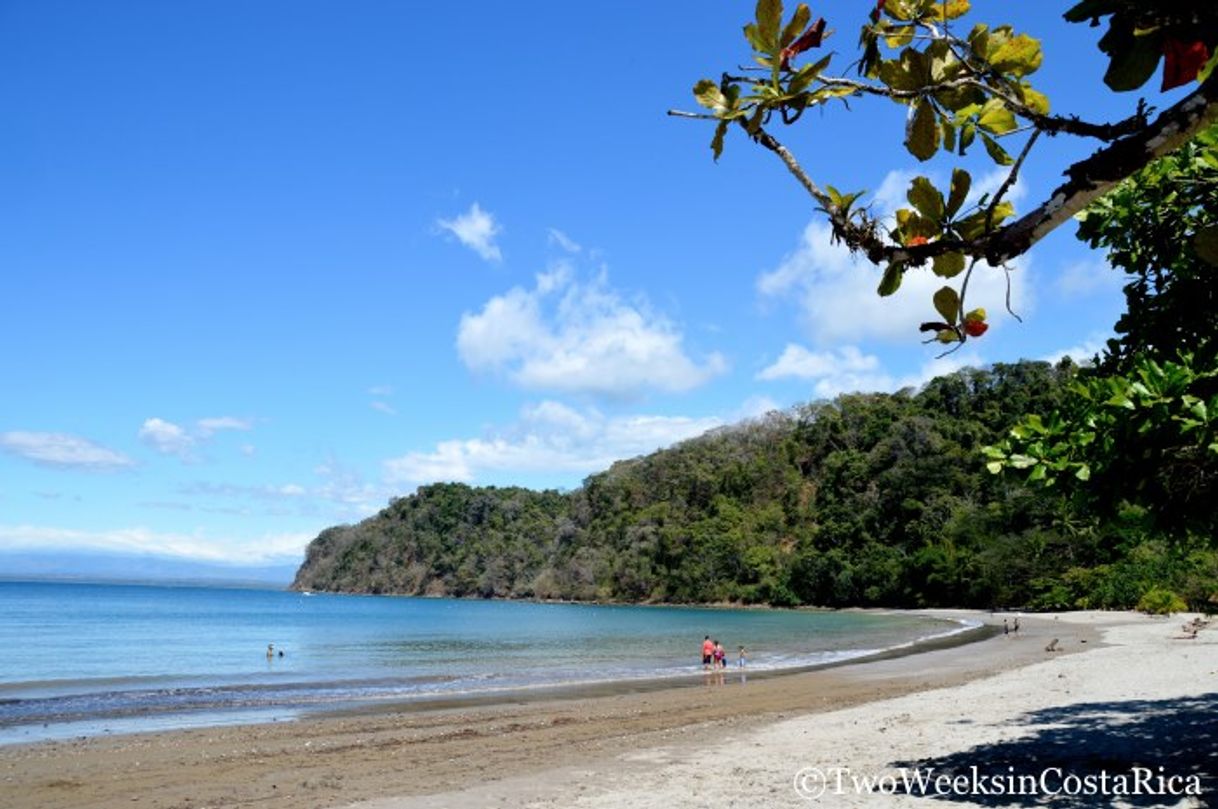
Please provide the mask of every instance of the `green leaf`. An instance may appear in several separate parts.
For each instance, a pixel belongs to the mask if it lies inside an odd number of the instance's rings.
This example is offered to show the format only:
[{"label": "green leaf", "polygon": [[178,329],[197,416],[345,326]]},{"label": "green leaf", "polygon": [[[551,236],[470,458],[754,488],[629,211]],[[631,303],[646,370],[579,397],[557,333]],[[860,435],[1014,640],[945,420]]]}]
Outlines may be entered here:
[{"label": "green leaf", "polygon": [[1005,134],[1017,128],[1017,123],[1014,115],[1000,99],[993,98],[984,105],[978,118],[978,125],[983,129],[998,135]]},{"label": "green leaf", "polygon": [[727,99],[717,83],[709,79],[702,79],[695,84],[693,91],[696,101],[702,106],[717,112],[725,110],[727,106]]},{"label": "green leaf", "polygon": [[1048,115],[1050,111],[1050,103],[1047,96],[1025,84],[1020,87],[1020,94],[1025,105],[1032,111],[1041,115]]},{"label": "green leaf", "polygon": [[783,29],[779,43],[781,47],[785,47],[789,44],[806,29],[811,19],[811,12],[809,6],[804,3],[800,3],[797,7],[792,18]]},{"label": "green leaf", "polygon": [[1037,464],[1030,473],[1028,477],[1028,481],[1040,481],[1045,479],[1047,470],[1043,464]]},{"label": "green leaf", "polygon": [[983,132],[981,135],[985,148],[992,160],[999,165],[1010,165],[1014,163],[1013,159],[997,141]]},{"label": "green leaf", "polygon": [[716,127],[711,144],[714,159],[717,163],[723,149],[725,135],[729,125],[729,121],[720,121]]},{"label": "green leaf", "polygon": [[1112,0],[1083,0],[1064,13],[1064,18],[1069,22],[1076,23],[1091,20],[1111,11]]},{"label": "green leaf", "polygon": [[927,99],[921,99],[916,103],[912,116],[908,119],[905,144],[909,152],[921,161],[925,161],[931,158],[937,150],[939,145],[939,131],[933,106]]},{"label": "green leaf", "polygon": [[995,226],[999,225],[1002,221],[1013,215],[1015,211],[1013,203],[1009,201],[1003,201],[994,206],[991,216],[991,223]]},{"label": "green leaf", "polygon": [[932,268],[934,273],[939,276],[947,278],[952,278],[961,273],[965,269],[966,263],[965,255],[956,251],[935,256],[932,261]]},{"label": "green leaf", "polygon": [[955,289],[949,286],[944,286],[934,293],[933,300],[934,307],[947,323],[955,324],[959,317],[960,299]]},{"label": "green leaf", "polygon": [[1043,61],[1043,52],[1039,41],[1025,34],[1021,34],[1010,38],[988,56],[992,67],[999,71],[1021,77],[1036,71]]},{"label": "green leaf", "polygon": [[975,125],[971,123],[967,123],[961,126],[959,144],[959,153],[962,157],[968,148],[973,142],[975,137],[976,131]]},{"label": "green leaf", "polygon": [[971,186],[971,176],[965,169],[953,168],[949,194],[945,212],[948,218],[954,216],[959,210],[965,201]]},{"label": "green leaf", "polygon": [[956,131],[954,126],[949,118],[944,117],[940,121],[940,125],[942,136],[944,150],[948,153],[954,153],[956,148]]},{"label": "green leaf", "polygon": [[915,27],[912,25],[895,26],[890,33],[885,35],[885,41],[888,47],[894,49],[905,47],[912,42],[915,31]]},{"label": "green leaf", "polygon": [[944,201],[942,193],[924,176],[919,176],[914,178],[907,193],[907,198],[914,208],[926,218],[937,223],[943,219],[944,211]]},{"label": "green leaf", "polygon": [[985,468],[992,474],[1000,474],[1004,466],[1003,461],[990,461],[985,464]]},{"label": "green leaf", "polygon": [[911,91],[925,87],[930,83],[929,70],[929,62],[921,52],[913,48],[907,48],[901,52],[898,59],[882,61],[879,65],[879,78],[883,83],[896,90]]},{"label": "green leaf", "polygon": [[878,293],[882,296],[889,296],[896,292],[900,286],[903,274],[904,266],[904,262],[894,261],[889,264],[885,270],[880,284],[878,288]]},{"label": "green leaf", "polygon": [[941,21],[955,19],[960,17],[967,13],[970,9],[970,0],[937,0],[933,5],[931,11],[934,19]]},{"label": "green leaf", "polygon": [[1009,458],[1009,463],[1013,468],[1020,469],[1024,469],[1032,466],[1036,464],[1036,459],[1022,454],[1012,454]]},{"label": "green leaf", "polygon": [[757,29],[760,39],[767,46],[763,49],[772,53],[779,50],[778,42],[782,16],[782,5],[781,0],[758,0],[756,7],[756,15]]},{"label": "green leaf", "polygon": [[1197,256],[1212,266],[1218,266],[1218,225],[1211,225],[1199,229],[1193,238],[1192,245]]},{"label": "green leaf", "polygon": [[1162,37],[1155,35],[1135,35],[1131,22],[1119,20],[1114,14],[1109,30],[1099,43],[1102,50],[1112,57],[1103,81],[1113,90],[1120,92],[1134,90],[1142,86],[1156,70],[1162,53]]}]

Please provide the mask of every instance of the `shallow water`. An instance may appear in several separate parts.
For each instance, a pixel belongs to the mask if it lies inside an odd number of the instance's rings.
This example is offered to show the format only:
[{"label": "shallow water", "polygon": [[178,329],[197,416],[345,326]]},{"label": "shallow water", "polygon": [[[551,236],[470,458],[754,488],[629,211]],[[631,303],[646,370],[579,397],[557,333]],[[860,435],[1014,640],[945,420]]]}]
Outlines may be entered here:
[{"label": "shallow water", "polygon": [[[305,594],[268,590],[92,584],[0,582],[0,743],[77,735],[295,718],[303,711],[394,701],[456,697],[563,684],[684,677],[700,674],[700,643],[706,633],[722,641],[735,668],[740,645],[746,645],[748,670],[767,670],[823,664],[893,648],[961,629],[961,625],[918,616],[874,613],[613,606]],[[277,653],[266,657],[269,642]]]}]

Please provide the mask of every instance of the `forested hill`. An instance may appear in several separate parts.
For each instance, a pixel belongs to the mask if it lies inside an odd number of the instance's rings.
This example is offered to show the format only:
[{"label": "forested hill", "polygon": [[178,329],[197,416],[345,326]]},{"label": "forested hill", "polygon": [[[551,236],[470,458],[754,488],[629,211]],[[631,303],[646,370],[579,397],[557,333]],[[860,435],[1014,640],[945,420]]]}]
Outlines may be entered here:
[{"label": "forested hill", "polygon": [[1052,410],[1076,368],[1026,361],[937,378],[915,393],[847,395],[723,428],[650,455],[614,464],[570,493],[440,483],[423,487],[356,525],[327,528],[310,545],[293,587],[319,591],[657,602],[739,602],[783,605],[1131,607],[1153,587],[1171,587],[1192,600],[1212,591],[1218,572],[1214,554],[1160,541],[1135,510],[1100,520],[1049,490],[1030,488],[987,472],[979,448],[1000,438],[1021,414]]}]

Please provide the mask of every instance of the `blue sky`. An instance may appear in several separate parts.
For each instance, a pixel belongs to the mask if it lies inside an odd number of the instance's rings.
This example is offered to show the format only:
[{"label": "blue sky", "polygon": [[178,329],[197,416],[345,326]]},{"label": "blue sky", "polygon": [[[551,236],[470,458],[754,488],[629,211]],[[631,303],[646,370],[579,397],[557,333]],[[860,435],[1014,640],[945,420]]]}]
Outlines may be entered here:
[{"label": "blue sky", "polygon": [[[0,380],[0,550],[124,550],[247,564],[294,560],[321,527],[358,520],[429,480],[570,487],[605,465],[754,414],[851,390],[892,390],[963,365],[1094,352],[1120,312],[1119,280],[1064,227],[1015,264],[1013,293],[1022,324],[1003,313],[1001,273],[976,279],[971,300],[990,309],[992,330],[945,361],[920,343],[915,324],[930,317],[934,278],[910,278],[895,299],[877,298],[878,273],[830,246],[808,200],[775,159],[733,132],[720,163],[711,162],[709,124],[666,117],[667,108],[693,109],[692,83],[748,60],[741,30],[751,3],[668,3],[156,2],[93,3],[13,0],[0,5]],[[855,100],[852,113],[836,106],[777,133],[822,183],[873,192],[878,210],[897,205],[914,170],[945,178],[955,163],[942,158],[920,167],[901,147],[904,110],[882,101]],[[1064,24],[1054,4],[977,1],[973,19],[1011,23],[1045,40],[1044,68],[1033,77],[1057,110],[1106,121],[1129,114],[1137,97],[1104,91],[1097,29]],[[1022,210],[1046,197],[1068,161],[1088,154],[1096,144],[1044,138],[1014,195]],[[828,1],[813,8],[828,18],[843,73],[869,4]],[[991,171],[978,147],[964,164],[980,178]]]}]

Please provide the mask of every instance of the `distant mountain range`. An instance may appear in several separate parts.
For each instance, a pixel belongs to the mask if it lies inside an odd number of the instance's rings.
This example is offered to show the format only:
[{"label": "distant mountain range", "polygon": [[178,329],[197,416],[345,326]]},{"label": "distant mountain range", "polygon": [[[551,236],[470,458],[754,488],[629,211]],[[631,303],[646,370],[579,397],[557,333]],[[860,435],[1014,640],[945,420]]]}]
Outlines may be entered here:
[{"label": "distant mountain range", "polygon": [[189,583],[287,587],[293,579],[297,566],[293,564],[245,566],[205,563],[173,557],[142,554],[12,551],[0,551],[0,580],[62,580],[83,581]]}]

